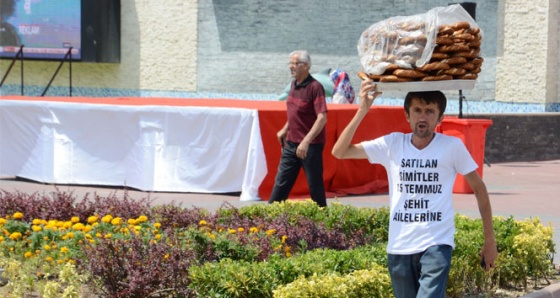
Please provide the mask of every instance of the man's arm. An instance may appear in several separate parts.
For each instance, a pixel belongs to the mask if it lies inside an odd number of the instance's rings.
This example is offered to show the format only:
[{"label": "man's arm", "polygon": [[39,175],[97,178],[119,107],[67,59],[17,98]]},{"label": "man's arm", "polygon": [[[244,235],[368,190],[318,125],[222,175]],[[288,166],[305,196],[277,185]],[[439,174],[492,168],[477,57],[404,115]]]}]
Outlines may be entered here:
[{"label": "man's arm", "polygon": [[360,102],[360,107],[353,118],[343,131],[333,147],[332,152],[333,156],[339,159],[366,159],[367,156],[361,144],[351,144],[352,139],[357,129],[364,118],[367,114],[374,100],[381,92],[376,92],[376,85],[369,79],[367,79],[362,82],[359,94]]},{"label": "man's arm", "polygon": [[286,122],[286,123],[281,130],[277,132],[277,138],[281,146],[281,147],[285,147],[284,146],[286,140],[288,128],[288,122]]},{"label": "man's arm", "polygon": [[325,126],[327,121],[327,116],[325,111],[321,113],[317,114],[317,118],[312,127],[305,137],[298,146],[296,151],[296,155],[300,158],[304,159],[307,155],[309,145],[317,136],[322,130]]},{"label": "man's arm", "polygon": [[485,260],[485,271],[495,266],[494,262],[498,255],[492,219],[492,210],[490,201],[486,186],[480,176],[476,171],[473,171],[464,176],[472,189],[477,200],[478,206],[482,221],[483,226],[484,242],[480,255]]}]

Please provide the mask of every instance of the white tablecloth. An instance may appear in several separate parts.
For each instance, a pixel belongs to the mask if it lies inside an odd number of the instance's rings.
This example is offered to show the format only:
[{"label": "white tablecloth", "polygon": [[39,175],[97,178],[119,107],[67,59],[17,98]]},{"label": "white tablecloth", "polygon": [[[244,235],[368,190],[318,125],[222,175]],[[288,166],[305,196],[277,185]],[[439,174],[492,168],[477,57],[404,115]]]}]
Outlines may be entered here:
[{"label": "white tablecloth", "polygon": [[126,186],[146,191],[217,193],[241,192],[241,200],[259,200],[258,189],[267,172],[266,161],[261,137],[257,110],[233,108],[169,106],[137,106],[18,100],[0,100],[0,174],[26,178],[46,183],[121,186]]}]

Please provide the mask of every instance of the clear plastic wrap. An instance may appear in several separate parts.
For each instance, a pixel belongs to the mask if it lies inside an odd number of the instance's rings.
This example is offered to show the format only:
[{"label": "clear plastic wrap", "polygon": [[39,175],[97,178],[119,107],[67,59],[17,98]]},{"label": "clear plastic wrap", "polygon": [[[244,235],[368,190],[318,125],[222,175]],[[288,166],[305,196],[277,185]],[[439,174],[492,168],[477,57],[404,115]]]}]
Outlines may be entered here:
[{"label": "clear plastic wrap", "polygon": [[[358,41],[357,48],[361,63],[363,72],[370,75],[382,75],[388,70],[392,71],[396,69],[413,70],[422,67],[431,62],[433,52],[437,45],[438,38],[442,36],[441,31],[444,26],[451,26],[459,22],[468,22],[470,28],[479,28],[475,21],[461,5],[457,4],[444,7],[436,7],[422,14],[407,16],[397,16],[373,24],[362,33]],[[467,51],[472,49],[467,46],[456,49],[458,51]],[[479,30],[481,39],[483,34]]]}]

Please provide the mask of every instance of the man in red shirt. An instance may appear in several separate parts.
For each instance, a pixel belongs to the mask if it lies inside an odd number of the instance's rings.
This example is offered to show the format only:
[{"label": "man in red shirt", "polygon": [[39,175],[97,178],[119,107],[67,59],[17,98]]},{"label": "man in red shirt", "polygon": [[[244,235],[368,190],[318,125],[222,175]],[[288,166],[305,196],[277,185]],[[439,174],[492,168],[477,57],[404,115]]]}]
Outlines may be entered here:
[{"label": "man in red shirt", "polygon": [[277,137],[282,147],[282,155],[275,180],[275,184],[268,203],[283,201],[287,199],[302,166],[303,166],[312,200],[322,207],[327,207],[323,176],[323,152],[325,141],[325,127],[327,119],[327,109],[324,89],[321,83],[314,79],[310,74],[311,60],[307,51],[295,51],[290,54],[289,66],[293,80],[287,99],[287,122],[281,130],[277,133]]}]

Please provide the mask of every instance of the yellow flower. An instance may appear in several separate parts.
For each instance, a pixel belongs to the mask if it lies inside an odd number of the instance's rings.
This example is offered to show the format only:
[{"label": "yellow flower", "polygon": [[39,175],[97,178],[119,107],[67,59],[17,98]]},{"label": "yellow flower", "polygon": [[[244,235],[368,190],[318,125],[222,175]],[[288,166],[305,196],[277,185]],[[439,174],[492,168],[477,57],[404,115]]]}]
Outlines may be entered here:
[{"label": "yellow flower", "polygon": [[52,262],[53,260],[53,258],[49,256],[44,259],[48,262]]},{"label": "yellow flower", "polygon": [[266,233],[267,236],[270,236],[276,233],[276,230],[274,229],[269,229],[271,230],[267,230]]},{"label": "yellow flower", "polygon": [[139,222],[135,219],[131,218],[127,220],[128,224],[133,226],[137,224]]},{"label": "yellow flower", "polygon": [[110,215],[104,215],[106,216],[102,217],[101,221],[105,223],[110,223],[112,221],[113,217]]},{"label": "yellow flower", "polygon": [[74,233],[73,232],[69,232],[65,235],[67,238],[68,239],[72,239],[74,237]]},{"label": "yellow flower", "polygon": [[98,217],[96,216],[89,216],[87,220],[88,223],[91,224],[96,223],[98,219]]},{"label": "yellow flower", "polygon": [[105,239],[109,239],[112,238],[112,234],[110,233],[106,234],[104,237]]},{"label": "yellow flower", "polygon": [[32,255],[32,252],[29,252],[29,251],[25,253],[24,256],[25,258],[29,258],[32,257],[33,253]]},{"label": "yellow flower", "polygon": [[80,222],[80,218],[76,216],[75,216],[71,218],[71,222],[75,224],[76,223]]},{"label": "yellow flower", "polygon": [[51,249],[51,246],[47,244],[45,246],[44,244],[44,249],[47,251]]},{"label": "yellow flower", "polygon": [[82,231],[85,229],[85,228],[84,224],[80,223],[75,223],[72,227],[73,230]]},{"label": "yellow flower", "polygon": [[155,238],[158,240],[162,239],[161,238],[161,236],[162,235],[159,234],[155,235]]},{"label": "yellow flower", "polygon": [[4,225],[6,223],[6,219],[4,218],[0,218],[0,225]]},{"label": "yellow flower", "polygon": [[260,230],[259,229],[255,227],[251,227],[249,231],[252,233],[256,233]]},{"label": "yellow flower", "polygon": [[229,229],[228,232],[231,234],[235,234],[236,232],[237,231],[233,229]]},{"label": "yellow flower", "polygon": [[102,238],[102,234],[98,232],[96,234],[97,239],[98,238]]},{"label": "yellow flower", "polygon": [[42,231],[42,226],[38,225],[34,225],[33,224],[32,229],[34,232],[38,232]]},{"label": "yellow flower", "polygon": [[66,247],[62,247],[61,249],[60,247],[60,251],[63,253],[66,253],[70,250]]},{"label": "yellow flower", "polygon": [[137,221],[141,223],[146,222],[148,221],[148,217],[144,215],[142,215],[138,217]]},{"label": "yellow flower", "polygon": [[123,223],[123,219],[119,217],[117,217],[113,219],[112,218],[111,223],[113,225],[121,225]]},{"label": "yellow flower", "polygon": [[165,254],[164,257],[164,259],[168,259],[169,258],[169,254]]},{"label": "yellow flower", "polygon": [[237,232],[241,232],[240,233],[245,231],[245,229],[241,227],[237,229],[239,231]]},{"label": "yellow flower", "polygon": [[13,218],[16,219],[22,219],[24,215],[22,214],[24,213],[18,212],[17,212],[13,214]]},{"label": "yellow flower", "polygon": [[286,242],[287,238],[287,236],[285,235],[283,235],[281,241],[283,244]]},{"label": "yellow flower", "polygon": [[155,224],[154,222],[154,226],[157,230],[158,229],[161,227],[161,223],[157,222]]},{"label": "yellow flower", "polygon": [[204,220],[200,220],[199,225],[202,226],[206,225],[208,223]]},{"label": "yellow flower", "polygon": [[87,233],[90,232],[92,230],[92,226],[88,225],[86,227],[85,225],[82,231],[85,233]]},{"label": "yellow flower", "polygon": [[11,240],[17,240],[21,238],[22,238],[22,234],[19,232],[15,232],[11,234],[9,235],[11,236],[9,236]]},{"label": "yellow flower", "polygon": [[41,225],[42,221],[39,219],[33,219],[32,224],[35,225]]}]

